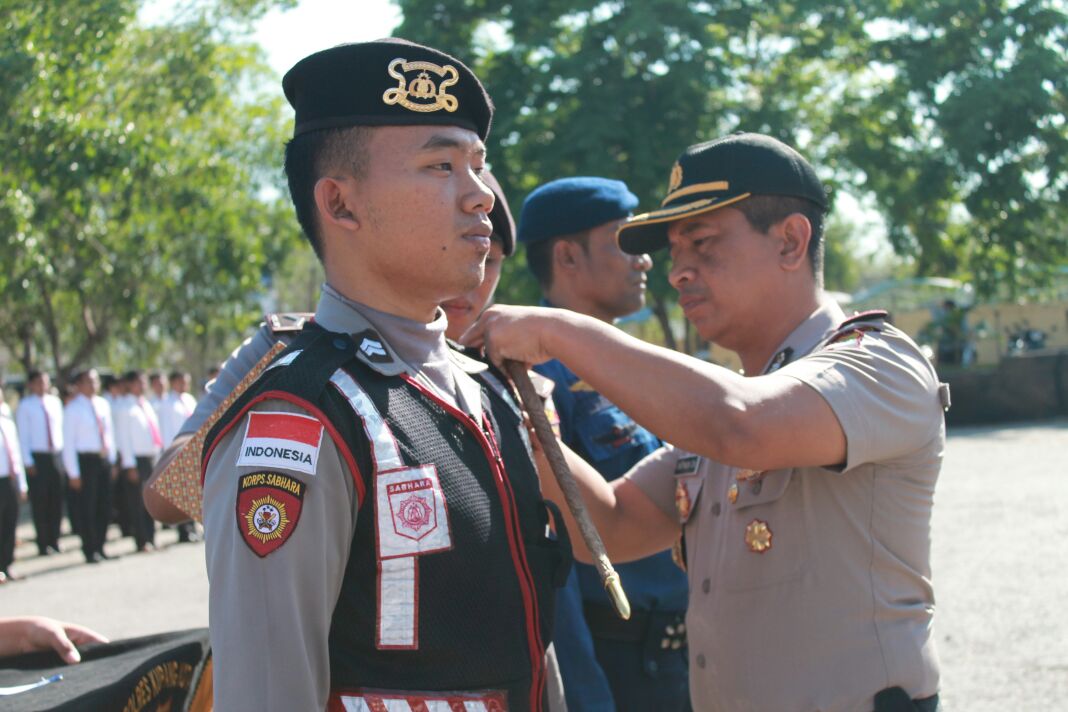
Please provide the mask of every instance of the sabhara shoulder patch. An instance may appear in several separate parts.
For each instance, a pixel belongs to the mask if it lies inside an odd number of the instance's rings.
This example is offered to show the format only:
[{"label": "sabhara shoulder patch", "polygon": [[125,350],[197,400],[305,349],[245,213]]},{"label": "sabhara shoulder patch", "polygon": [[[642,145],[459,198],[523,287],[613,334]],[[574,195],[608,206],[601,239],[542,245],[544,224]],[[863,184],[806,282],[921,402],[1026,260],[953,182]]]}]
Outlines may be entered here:
[{"label": "sabhara shoulder patch", "polygon": [[306,484],[287,474],[266,471],[246,474],[240,476],[236,507],[237,525],[243,540],[257,556],[262,558],[281,547],[293,533],[299,521]]},{"label": "sabhara shoulder patch", "polygon": [[250,412],[248,423],[237,462],[237,466],[278,467],[315,475],[322,440],[323,426],[317,419],[296,413],[282,412]]}]

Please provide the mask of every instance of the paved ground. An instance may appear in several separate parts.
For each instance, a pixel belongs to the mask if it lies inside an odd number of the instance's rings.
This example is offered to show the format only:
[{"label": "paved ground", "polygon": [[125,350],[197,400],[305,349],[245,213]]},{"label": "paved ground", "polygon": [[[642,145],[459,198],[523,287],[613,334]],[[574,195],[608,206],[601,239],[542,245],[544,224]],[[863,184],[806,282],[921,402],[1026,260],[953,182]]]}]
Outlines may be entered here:
[{"label": "paved ground", "polygon": [[[945,465],[938,492],[934,526],[934,566],[938,608],[936,629],[944,671],[943,696],[947,712],[993,712],[1065,709],[1068,686],[1068,420],[1021,426],[951,430]],[[0,588],[0,609],[3,615],[43,614],[84,623],[115,639],[207,624],[207,589],[201,544],[174,545],[175,531],[160,532],[161,551],[150,554],[133,554],[130,540],[109,542],[107,553],[124,555],[118,560],[93,566],[83,565],[76,538],[64,537],[62,555],[37,559],[32,542],[21,544],[14,570],[27,578]],[[25,540],[32,536],[31,527],[19,529]]]}]

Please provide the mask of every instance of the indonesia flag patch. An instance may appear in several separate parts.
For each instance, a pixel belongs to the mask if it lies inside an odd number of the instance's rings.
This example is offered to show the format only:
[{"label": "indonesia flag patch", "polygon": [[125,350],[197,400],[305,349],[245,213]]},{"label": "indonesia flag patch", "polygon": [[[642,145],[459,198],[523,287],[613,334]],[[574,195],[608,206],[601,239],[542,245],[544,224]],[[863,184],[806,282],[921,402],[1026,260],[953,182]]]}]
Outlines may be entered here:
[{"label": "indonesia flag patch", "polygon": [[287,469],[315,475],[323,431],[323,426],[317,419],[300,414],[284,412],[251,412],[237,462],[237,466],[271,467]]}]

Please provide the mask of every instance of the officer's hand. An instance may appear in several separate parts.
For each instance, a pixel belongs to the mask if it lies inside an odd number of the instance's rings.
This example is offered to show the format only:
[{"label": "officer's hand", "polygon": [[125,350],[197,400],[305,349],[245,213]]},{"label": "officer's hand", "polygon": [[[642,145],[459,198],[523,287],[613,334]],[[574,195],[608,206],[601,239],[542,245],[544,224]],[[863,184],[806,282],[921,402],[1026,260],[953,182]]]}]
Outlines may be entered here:
[{"label": "officer's hand", "polygon": [[491,360],[499,366],[507,359],[527,364],[541,363],[553,358],[544,347],[542,335],[551,327],[558,309],[494,305],[487,309],[478,320],[460,339],[464,345],[483,348]]},{"label": "officer's hand", "polygon": [[69,487],[76,492],[80,492],[82,488],[82,483],[80,479],[71,478],[68,482]]},{"label": "officer's hand", "polygon": [[29,477],[34,477],[36,474],[36,470],[35,466],[31,465],[25,468],[26,475]]},{"label": "officer's hand", "polygon": [[129,468],[125,470],[125,473],[128,481],[134,484],[139,484],[139,478],[138,471],[134,468]]}]

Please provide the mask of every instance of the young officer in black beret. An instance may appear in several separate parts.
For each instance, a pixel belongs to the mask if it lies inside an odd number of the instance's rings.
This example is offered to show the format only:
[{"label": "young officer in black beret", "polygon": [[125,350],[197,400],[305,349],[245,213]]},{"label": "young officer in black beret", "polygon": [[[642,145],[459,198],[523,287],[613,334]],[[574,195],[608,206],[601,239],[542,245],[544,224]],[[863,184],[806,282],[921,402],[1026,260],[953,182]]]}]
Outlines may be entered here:
[{"label": "young officer in black beret", "polygon": [[301,60],[283,79],[284,92],[296,111],[295,136],[286,149],[286,170],[298,219],[323,264],[327,281],[313,321],[213,429],[205,444],[204,510],[217,709],[294,710],[412,709],[541,710],[545,703],[545,651],[551,637],[554,589],[567,575],[569,547],[545,535],[550,511],[542,499],[521,415],[508,393],[484,387],[474,377],[486,368],[447,346],[445,317],[438,305],[480,285],[491,244],[493,194],[481,178],[492,105],[477,79],[457,58],[398,39],[335,47]]},{"label": "young officer in black beret", "polygon": [[919,347],[877,312],[847,318],[822,289],[822,227],[828,203],[814,169],[797,152],[767,135],[738,134],[689,147],[671,169],[668,194],[660,209],[633,218],[619,231],[620,248],[634,255],[669,247],[672,266],[669,277],[684,313],[702,337],[738,352],[747,376],[633,339],[597,320],[565,311],[493,306],[466,340],[488,343],[491,356],[536,363],[555,357],[646,427],[675,445],[654,453],[610,484],[576,460],[573,464],[590,511],[613,557],[625,562],[678,544],[689,575],[688,635],[691,699],[695,710],[800,712],[823,711],[930,712],[938,708],[939,668],[932,626],[934,605],[930,564],[930,520],[945,438],[943,411],[949,398]]}]

